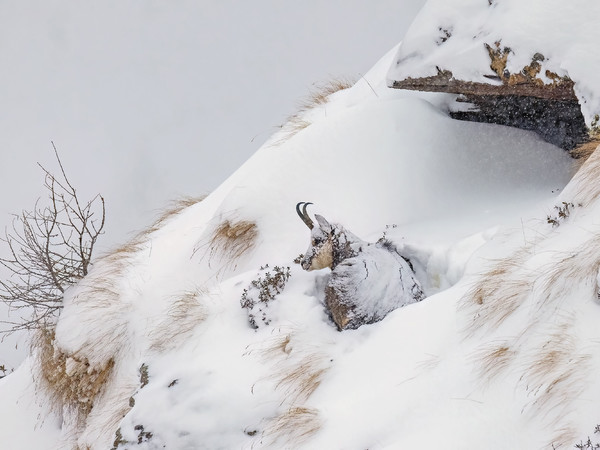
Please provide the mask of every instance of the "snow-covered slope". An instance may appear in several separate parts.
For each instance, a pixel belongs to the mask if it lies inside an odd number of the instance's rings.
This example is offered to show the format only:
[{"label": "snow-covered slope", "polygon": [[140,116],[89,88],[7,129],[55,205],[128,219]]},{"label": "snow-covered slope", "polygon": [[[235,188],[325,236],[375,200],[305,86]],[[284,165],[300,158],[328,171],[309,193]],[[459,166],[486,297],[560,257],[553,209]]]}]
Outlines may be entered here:
[{"label": "snow-covered slope", "polygon": [[[166,216],[130,243],[97,260],[89,275],[67,293],[55,333],[38,338],[32,357],[13,374],[0,381],[0,397],[13,399],[0,420],[5,448],[172,448],[433,448],[462,449],[567,448],[594,428],[600,387],[594,377],[600,366],[597,291],[598,254],[597,193],[594,183],[600,168],[594,155],[571,183],[572,162],[564,152],[542,141],[535,134],[500,126],[454,121],[445,114],[453,96],[401,92],[386,88],[386,74],[398,49],[391,50],[356,86],[338,92],[296,118],[205,200]],[[309,232],[293,210],[298,201],[312,201],[316,211],[372,242],[385,233],[411,260],[429,298],[391,313],[382,322],[338,333],[323,308],[323,285],[328,271],[305,272],[292,260],[308,246]],[[277,267],[290,268],[290,277],[281,293],[264,308],[256,330],[239,302],[254,281],[278,272]]]}]

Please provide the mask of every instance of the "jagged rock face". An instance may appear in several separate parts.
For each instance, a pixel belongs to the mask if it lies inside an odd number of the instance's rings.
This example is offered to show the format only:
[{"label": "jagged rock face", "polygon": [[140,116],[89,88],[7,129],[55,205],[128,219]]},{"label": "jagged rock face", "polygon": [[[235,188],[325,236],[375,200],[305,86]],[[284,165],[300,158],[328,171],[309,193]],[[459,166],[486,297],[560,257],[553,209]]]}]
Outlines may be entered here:
[{"label": "jagged rock face", "polygon": [[588,141],[588,131],[579,104],[576,100],[557,100],[531,97],[520,95],[482,95],[470,94],[462,97],[461,100],[475,105],[475,110],[449,112],[452,118],[476,122],[492,123],[514,127],[535,132],[546,141],[568,151]]},{"label": "jagged rock face", "polygon": [[588,131],[579,103],[573,89],[574,83],[567,77],[562,77],[545,70],[545,76],[553,82],[546,85],[540,77],[544,56],[539,53],[535,54],[530,64],[524,67],[519,72],[511,73],[506,69],[510,48],[500,48],[498,41],[494,46],[486,45],[490,60],[490,68],[496,75],[486,77],[501,84],[487,84],[456,79],[450,71],[440,69],[438,75],[419,78],[409,78],[393,81],[392,88],[461,94],[457,101],[471,103],[474,107],[468,110],[449,112],[452,117],[461,120],[505,125],[536,132],[542,139],[566,150],[570,150],[589,140]]},{"label": "jagged rock face", "polygon": [[[575,94],[573,81],[567,76],[561,76],[545,68],[546,58],[541,52],[534,53],[529,63],[518,69],[508,70],[509,62],[513,49],[503,45],[500,39],[492,44],[483,43],[489,58],[489,68],[492,72],[483,75],[490,83],[462,79],[455,77],[451,70],[444,67],[437,67],[438,75],[415,78],[409,77],[392,81],[391,88],[460,94],[458,101],[471,103],[473,107],[467,110],[451,111],[450,115],[455,119],[505,125],[535,132],[545,141],[567,150],[571,150],[589,140],[588,131],[578,98]],[[447,39],[440,41],[439,46],[452,36],[450,34]]]}]

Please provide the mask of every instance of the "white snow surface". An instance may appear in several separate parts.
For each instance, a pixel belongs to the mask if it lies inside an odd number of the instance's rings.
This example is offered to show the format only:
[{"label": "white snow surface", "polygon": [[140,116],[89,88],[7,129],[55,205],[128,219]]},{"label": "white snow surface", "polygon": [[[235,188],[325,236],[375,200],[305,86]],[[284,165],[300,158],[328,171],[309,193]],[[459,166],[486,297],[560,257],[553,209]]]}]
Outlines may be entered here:
[{"label": "white snow surface", "polygon": [[545,71],[549,70],[560,76],[568,75],[575,83],[575,92],[580,102],[583,114],[589,126],[600,110],[599,83],[600,61],[597,57],[597,44],[600,39],[600,4],[594,0],[575,0],[568,2],[552,0],[429,0],[412,23],[404,39],[389,73],[390,80],[436,75],[439,69],[450,70],[455,78],[469,81],[494,83],[484,75],[496,76],[490,67],[490,59],[484,43],[494,47],[496,42],[511,49],[507,62],[507,68],[510,73],[518,73],[531,62],[534,54],[540,53],[545,57],[540,75],[547,84],[552,82],[545,77]]},{"label": "white snow surface", "polygon": [[[171,216],[127,247],[98,259],[87,277],[69,291],[57,325],[55,347],[68,355],[89,361],[90,371],[115,361],[111,374],[84,423],[77,425],[70,410],[50,412],[48,395],[32,380],[42,377],[33,358],[0,382],[0,398],[5,399],[0,428],[3,446],[13,449],[112,448],[119,428],[122,449],[340,448],[351,449],[465,449],[568,448],[591,433],[598,420],[600,340],[597,282],[600,248],[596,181],[600,164],[594,156],[574,179],[571,158],[532,133],[502,126],[454,121],[445,114],[453,96],[410,93],[387,88],[386,74],[398,49],[393,49],[352,88],[338,92],[300,117],[311,124],[292,135],[284,128],[206,199]],[[428,298],[392,312],[381,322],[338,333],[323,308],[323,287],[329,271],[305,272],[292,260],[307,247],[310,233],[294,212],[297,201],[313,201],[314,210],[372,243],[384,233],[410,258]],[[267,263],[291,268],[291,277],[282,293],[269,304],[270,325],[252,329],[239,298]],[[226,223],[255,222],[256,237],[240,258],[212,236]],[[566,219],[556,215],[562,202],[573,204]],[[140,383],[141,365],[148,368],[148,384]],[[546,216],[557,217],[558,227],[547,223]]]}]

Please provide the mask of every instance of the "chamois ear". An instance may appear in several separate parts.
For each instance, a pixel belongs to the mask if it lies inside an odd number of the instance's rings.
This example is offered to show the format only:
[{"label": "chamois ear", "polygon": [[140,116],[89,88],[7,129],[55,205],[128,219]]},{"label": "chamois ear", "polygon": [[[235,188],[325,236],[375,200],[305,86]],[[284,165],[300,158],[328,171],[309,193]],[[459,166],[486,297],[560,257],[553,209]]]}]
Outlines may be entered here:
[{"label": "chamois ear", "polygon": [[315,214],[315,218],[317,221],[321,230],[324,232],[329,233],[332,231],[332,228],[328,221],[322,216],[317,214]]}]

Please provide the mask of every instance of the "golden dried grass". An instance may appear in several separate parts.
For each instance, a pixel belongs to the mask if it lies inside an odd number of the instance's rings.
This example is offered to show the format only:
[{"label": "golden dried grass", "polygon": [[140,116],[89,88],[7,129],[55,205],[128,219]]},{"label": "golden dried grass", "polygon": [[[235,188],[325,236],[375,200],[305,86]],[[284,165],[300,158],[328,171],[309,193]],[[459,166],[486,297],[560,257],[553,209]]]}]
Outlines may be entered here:
[{"label": "golden dried grass", "polygon": [[572,185],[574,190],[571,196],[571,202],[575,204],[581,204],[585,207],[600,196],[600,152],[595,149],[589,156],[581,166],[569,184]]},{"label": "golden dried grass", "polygon": [[91,410],[97,397],[111,375],[115,360],[111,359],[104,365],[99,367],[92,366],[86,358],[79,358],[75,355],[70,355],[57,348],[54,341],[55,337],[53,329],[40,329],[32,342],[32,353],[36,356],[40,373],[36,381],[38,386],[48,397],[53,408],[57,411],[62,412],[66,409],[75,416],[77,425],[82,426]]},{"label": "golden dried grass", "polygon": [[573,448],[573,444],[576,440],[578,436],[576,430],[572,427],[562,427],[554,430],[554,435],[550,442],[543,448],[546,448],[554,450],[558,450],[562,448]]},{"label": "golden dried grass", "polygon": [[215,256],[219,255],[220,259],[226,261],[226,265],[235,265],[235,261],[255,247],[258,234],[258,228],[254,222],[244,220],[236,221],[225,220],[215,228],[210,239],[209,245],[210,251],[209,263]]},{"label": "golden dried grass", "polygon": [[[260,354],[267,359],[271,359],[286,356],[290,354],[292,350],[291,341],[291,334],[287,334],[277,335],[266,342],[266,345],[259,349]],[[246,353],[249,354],[255,350],[251,349]]]},{"label": "golden dried grass", "polygon": [[339,91],[350,88],[354,85],[354,81],[343,78],[335,78],[323,83],[316,84],[306,97],[299,102],[298,110],[295,114],[291,115],[281,127],[283,136],[272,144],[276,146],[282,144],[301,131],[311,125],[310,121],[306,120],[306,113],[312,109],[325,104],[329,101],[330,96]]},{"label": "golden dried grass", "polygon": [[171,202],[171,205],[163,211],[153,224],[151,228],[155,230],[161,227],[167,221],[174,216],[180,214],[183,210],[203,201],[206,197],[206,195],[193,197],[194,196],[185,196],[175,200]]},{"label": "golden dried grass", "polygon": [[488,383],[501,374],[505,370],[506,370],[515,357],[517,352],[513,350],[508,342],[501,342],[499,343],[487,344],[475,352],[472,358],[477,369],[478,375],[482,382]]},{"label": "golden dried grass", "polygon": [[264,433],[270,440],[272,445],[278,444],[283,448],[297,448],[304,443],[321,428],[321,423],[318,410],[305,407],[292,407],[287,410],[270,421],[266,428]]},{"label": "golden dried grass", "polygon": [[[574,316],[561,319],[550,333],[545,333],[544,343],[539,347],[532,348],[527,358],[525,368],[520,380],[531,400],[525,408],[529,410],[531,415],[546,422],[548,426],[554,429],[569,429],[564,423],[569,414],[573,400],[579,398],[589,381],[591,355],[578,352],[577,345],[573,329],[575,323]],[[556,442],[560,442],[559,436],[554,438]]]},{"label": "golden dried grass", "polygon": [[497,261],[492,268],[479,277],[475,284],[463,297],[460,302],[459,307],[473,313],[473,319],[466,330],[470,335],[474,333],[485,325],[497,329],[523,303],[528,296],[533,282],[532,276],[524,271],[524,263],[528,250],[524,247],[507,258]]},{"label": "golden dried grass", "polygon": [[293,404],[306,401],[320,385],[324,375],[329,368],[323,366],[323,359],[322,355],[310,354],[296,361],[290,366],[284,367],[274,373],[273,378],[277,379],[276,388],[284,390],[286,400]]},{"label": "golden dried grass", "polygon": [[177,345],[187,336],[193,331],[195,327],[206,319],[207,314],[205,309],[199,301],[199,297],[206,294],[202,291],[198,289],[186,292],[176,299],[168,310],[166,318],[150,333],[150,338],[152,342],[150,348],[157,351],[164,351]]},{"label": "golden dried grass", "polygon": [[542,293],[539,297],[537,308],[540,309],[551,299],[555,300],[563,298],[567,293],[571,291],[573,285],[586,286],[589,288],[589,296],[593,297],[595,295],[596,285],[595,279],[600,269],[600,235],[595,235],[589,240],[564,256],[558,260],[552,262],[542,269],[542,273],[537,282],[540,286]]},{"label": "golden dried grass", "polygon": [[150,235],[160,229],[168,220],[177,215],[187,208],[201,202],[206,196],[191,197],[187,196],[173,201],[169,207],[165,209],[153,223],[152,225],[134,235],[130,240],[123,244],[100,256],[98,260],[106,259],[115,264],[125,265],[128,259],[143,249],[143,247],[148,241]]},{"label": "golden dried grass", "polygon": [[569,151],[569,155],[578,161],[576,161],[576,168],[580,168],[596,149],[600,144],[600,136],[595,136],[588,141],[581,144]]},{"label": "golden dried grass", "polygon": [[306,401],[320,385],[324,375],[329,369],[328,358],[318,349],[311,346],[307,348],[295,349],[293,333],[287,333],[275,337],[266,342],[266,345],[259,350],[259,354],[266,360],[275,362],[274,369],[268,378],[276,381],[276,389],[281,389],[285,395],[285,401],[289,404],[298,404]]},{"label": "golden dried grass", "polygon": [[353,86],[355,81],[344,78],[335,78],[325,82],[316,84],[314,88],[310,91],[308,96],[301,102],[300,107],[303,111],[308,110],[320,105],[326,104],[328,101],[330,96],[339,91],[347,89]]}]

